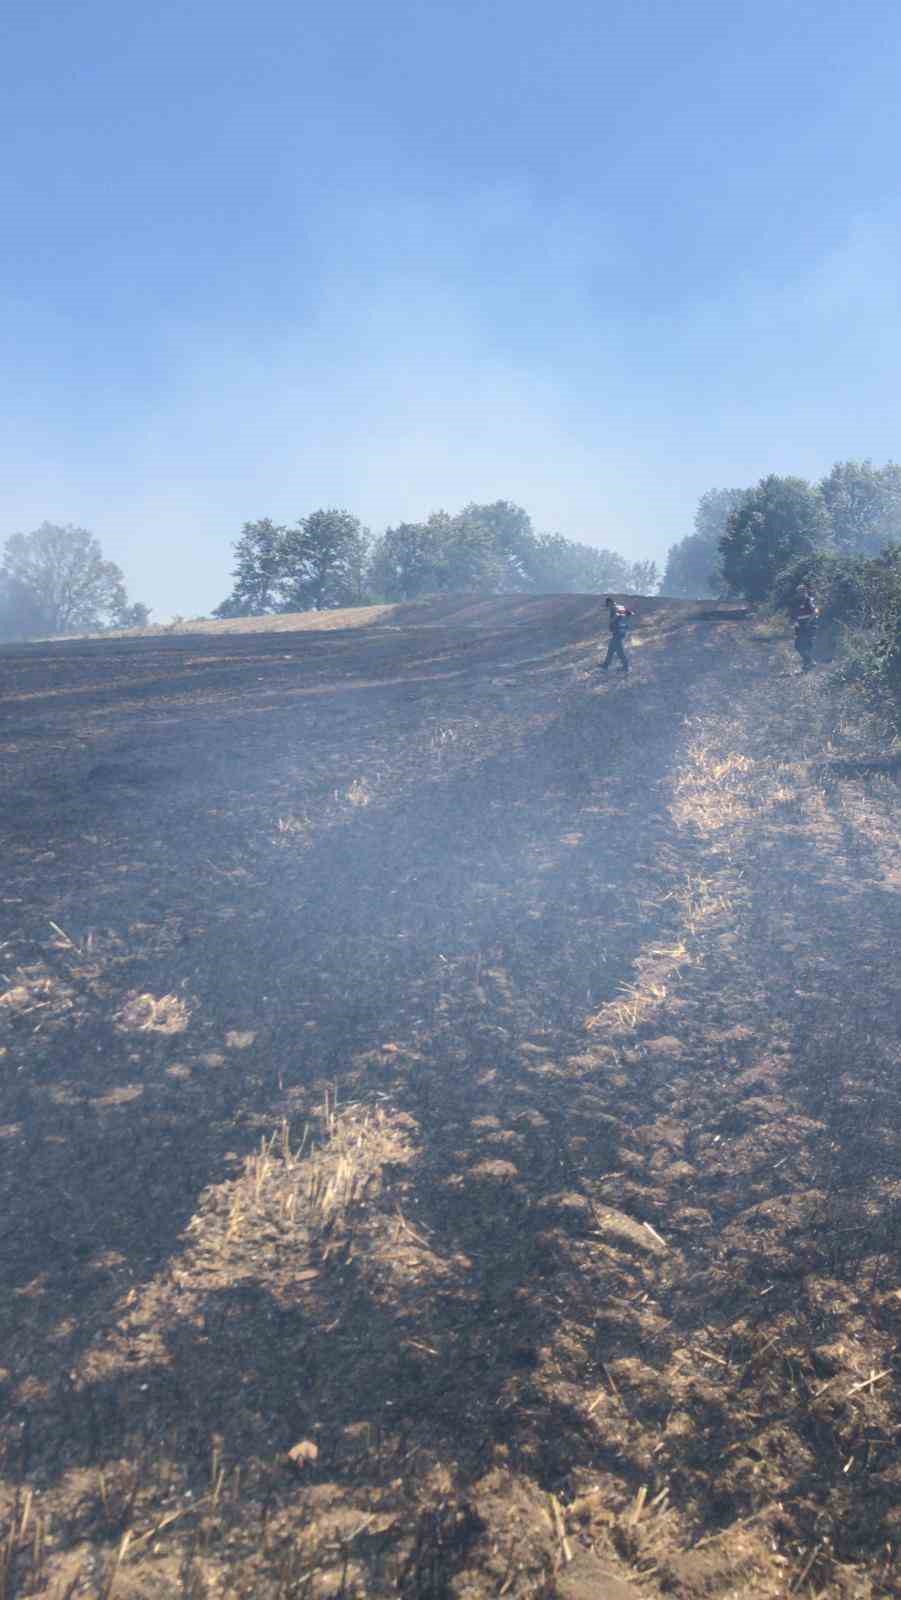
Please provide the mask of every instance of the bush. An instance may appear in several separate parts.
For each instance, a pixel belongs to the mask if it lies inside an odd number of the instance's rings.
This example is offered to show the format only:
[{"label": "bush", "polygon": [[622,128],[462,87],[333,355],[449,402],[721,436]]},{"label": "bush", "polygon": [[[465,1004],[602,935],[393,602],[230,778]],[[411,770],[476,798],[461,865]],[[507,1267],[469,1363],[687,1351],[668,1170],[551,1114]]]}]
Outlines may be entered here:
[{"label": "bush", "polygon": [[861,625],[850,634],[838,675],[841,681],[859,689],[870,705],[888,715],[897,728],[901,731],[901,546],[895,545],[887,548],[880,557],[866,562],[865,591]]},{"label": "bush", "polygon": [[790,611],[800,587],[808,587],[815,596],[823,619],[853,626],[863,624],[866,608],[867,568],[873,564],[862,557],[832,555],[815,551],[792,563],[777,576],[772,593],[772,601],[777,610]]},{"label": "bush", "polygon": [[821,653],[828,657],[840,655],[837,680],[858,690],[870,705],[886,714],[901,728],[901,545],[890,545],[876,558],[815,552],[800,559],[778,574],[771,597],[776,610],[790,611],[800,586],[809,587],[817,600],[822,620]]}]

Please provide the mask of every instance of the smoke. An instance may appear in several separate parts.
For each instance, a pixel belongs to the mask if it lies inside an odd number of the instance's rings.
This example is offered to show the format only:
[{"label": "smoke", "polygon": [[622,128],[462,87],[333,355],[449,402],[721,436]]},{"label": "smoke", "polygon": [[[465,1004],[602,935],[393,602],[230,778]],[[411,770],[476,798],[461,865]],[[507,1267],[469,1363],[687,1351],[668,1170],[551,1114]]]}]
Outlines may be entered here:
[{"label": "smoke", "polygon": [[625,252],[614,222],[587,223],[583,209],[540,200],[524,180],[429,200],[401,200],[382,189],[346,197],[309,229],[306,258],[284,260],[275,305],[246,304],[238,283],[202,317],[168,317],[155,328],[155,362],[130,385],[102,374],[43,425],[27,414],[0,459],[0,536],[48,520],[86,524],[125,573],[130,595],[151,605],[156,617],[209,611],[230,588],[231,545],[245,519],[293,520],[319,505],[345,505],[373,529],[474,500],[514,499],[529,510],[536,528],[619,550],[626,558],[657,557],[690,528],[697,499],[711,484],[753,482],[770,469],[820,475],[834,458],[896,452],[885,401],[898,356],[895,233],[873,222],[854,224],[843,241],[790,282],[738,278],[718,292],[651,317],[624,280]]}]

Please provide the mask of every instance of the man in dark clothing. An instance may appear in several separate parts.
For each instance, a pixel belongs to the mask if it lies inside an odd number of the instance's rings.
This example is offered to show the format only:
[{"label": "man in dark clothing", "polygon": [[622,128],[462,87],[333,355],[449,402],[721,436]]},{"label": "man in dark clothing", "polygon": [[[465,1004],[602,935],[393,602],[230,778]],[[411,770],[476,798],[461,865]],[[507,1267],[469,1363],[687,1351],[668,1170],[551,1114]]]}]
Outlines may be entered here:
[{"label": "man in dark clothing", "polygon": [[794,643],[801,660],[802,671],[807,672],[814,667],[814,652],[819,614],[818,609],[809,590],[802,587],[798,594],[793,608],[792,615],[795,626]]},{"label": "man in dark clothing", "polygon": [[604,601],[608,611],[610,639],[605,659],[601,664],[601,670],[608,670],[615,656],[620,660],[620,671],[629,672],[629,666],[624,647],[624,641],[634,612],[627,608],[617,605],[611,596]]}]

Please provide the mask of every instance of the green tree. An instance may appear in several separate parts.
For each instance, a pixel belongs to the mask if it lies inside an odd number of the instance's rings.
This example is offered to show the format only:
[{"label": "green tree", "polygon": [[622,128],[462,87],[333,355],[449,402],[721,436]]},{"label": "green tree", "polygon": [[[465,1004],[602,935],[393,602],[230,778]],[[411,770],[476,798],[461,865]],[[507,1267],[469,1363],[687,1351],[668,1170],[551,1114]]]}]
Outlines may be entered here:
[{"label": "green tree", "polygon": [[901,544],[888,544],[877,557],[844,559],[845,566],[854,571],[854,610],[850,627],[845,633],[838,679],[861,694],[869,706],[884,715],[897,732],[901,732]]},{"label": "green tree", "polygon": [[630,562],[615,552],[569,541],[559,534],[535,534],[528,513],[510,501],[481,504],[472,501],[454,516],[440,510],[421,523],[404,523],[386,530],[373,548],[368,577],[370,591],[388,600],[409,599],[424,594],[471,590],[491,594],[511,592],[655,592],[660,578],[653,561]]},{"label": "green tree", "polygon": [[771,591],[777,576],[785,567],[828,543],[829,522],[820,495],[807,481],[800,478],[772,474],[762,479],[755,489],[749,491],[728,518],[725,531],[719,543],[724,580],[729,592],[754,600],[764,599]]},{"label": "green tree", "polygon": [[438,550],[434,532],[424,523],[403,522],[394,527],[389,527],[372,548],[367,577],[370,592],[388,601],[411,599],[438,590]]},{"label": "green tree", "polygon": [[830,520],[832,536],[836,548],[847,553],[874,556],[887,544],[901,540],[901,467],[892,461],[877,469],[870,460],[858,461],[836,462],[818,487]]},{"label": "green tree", "polygon": [[429,523],[441,548],[439,590],[450,593],[469,591],[497,593],[507,587],[508,563],[506,552],[498,544],[498,529],[490,517],[482,516],[480,507],[468,507],[453,517],[441,512],[430,517]]},{"label": "green tree", "polygon": [[284,550],[286,529],[267,518],[244,523],[241,536],[234,544],[236,563],[232,573],[234,584],[231,594],[214,609],[213,616],[220,618],[265,615],[281,610],[281,586],[284,570]]},{"label": "green tree", "polygon": [[494,566],[496,584],[500,589],[514,592],[530,586],[529,565],[535,544],[535,536],[530,516],[523,508],[510,501],[499,500],[491,503],[469,503],[455,520],[479,526],[487,534],[491,549],[486,554],[486,576],[488,567]]},{"label": "green tree", "polygon": [[387,530],[375,544],[369,570],[369,587],[375,593],[388,600],[412,599],[425,594],[472,590],[495,593],[503,586],[510,564],[497,546],[497,526],[481,513],[487,509],[470,505],[454,517],[444,511],[432,513],[425,522],[400,524]]},{"label": "green tree", "polygon": [[282,567],[278,590],[281,610],[323,610],[362,603],[368,538],[358,518],[345,510],[330,508],[313,511],[287,531],[282,542]]},{"label": "green tree", "polygon": [[61,526],[45,522],[35,532],[15,534],[6,540],[1,571],[8,591],[29,611],[29,632],[50,635],[94,630],[114,624],[128,606],[123,575],[118,565],[104,559],[98,540],[86,529],[70,525]]},{"label": "green tree", "polygon": [[722,582],[720,571],[720,541],[724,534],[729,516],[740,507],[745,495],[745,490],[712,488],[700,497],[694,520],[694,531],[670,547],[661,588],[665,595],[680,598],[696,598],[719,592]]},{"label": "green tree", "polygon": [[861,556],[821,549],[804,556],[782,569],[775,581],[771,595],[774,607],[791,614],[801,588],[810,590],[816,600],[822,622],[854,626],[864,625],[866,617],[871,561]]}]

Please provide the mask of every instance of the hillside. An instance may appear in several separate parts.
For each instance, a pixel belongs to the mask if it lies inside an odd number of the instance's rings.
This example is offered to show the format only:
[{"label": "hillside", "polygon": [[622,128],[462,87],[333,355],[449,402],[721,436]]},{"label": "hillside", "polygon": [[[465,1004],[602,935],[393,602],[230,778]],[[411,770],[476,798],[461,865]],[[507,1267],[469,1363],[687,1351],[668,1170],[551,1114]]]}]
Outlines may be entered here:
[{"label": "hillside", "polygon": [[596,595],[398,606],[328,628],[75,641],[0,650],[2,1240],[0,1520],[8,1524],[0,1596],[417,1597],[838,1597],[867,1600],[896,1593],[901,1489],[896,1349],[901,1322],[897,952],[901,927],[898,773],[815,674],[801,679],[787,642],[739,611],[641,600],[629,678],[592,674],[605,621]]}]

